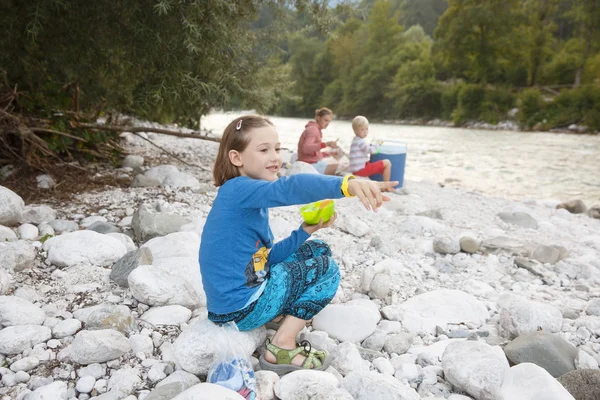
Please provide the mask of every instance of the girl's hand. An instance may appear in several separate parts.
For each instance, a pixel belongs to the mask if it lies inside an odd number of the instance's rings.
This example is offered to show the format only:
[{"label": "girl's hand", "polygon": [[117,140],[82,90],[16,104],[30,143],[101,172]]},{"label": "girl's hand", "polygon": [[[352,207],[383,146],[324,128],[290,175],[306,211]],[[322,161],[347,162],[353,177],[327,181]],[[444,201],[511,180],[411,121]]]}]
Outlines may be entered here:
[{"label": "girl's hand", "polygon": [[350,179],[348,182],[348,192],[352,195],[357,196],[366,208],[368,210],[372,210],[376,212],[383,202],[391,199],[387,196],[382,194],[382,191],[393,190],[394,186],[399,184],[399,181],[377,182],[369,180],[355,179]]},{"label": "girl's hand", "polygon": [[304,231],[310,235],[311,235],[320,229],[325,228],[332,226],[335,221],[337,217],[337,213],[333,213],[335,214],[326,222],[323,222],[322,218],[319,223],[320,224],[310,225],[306,224],[308,223],[303,223],[302,227]]}]

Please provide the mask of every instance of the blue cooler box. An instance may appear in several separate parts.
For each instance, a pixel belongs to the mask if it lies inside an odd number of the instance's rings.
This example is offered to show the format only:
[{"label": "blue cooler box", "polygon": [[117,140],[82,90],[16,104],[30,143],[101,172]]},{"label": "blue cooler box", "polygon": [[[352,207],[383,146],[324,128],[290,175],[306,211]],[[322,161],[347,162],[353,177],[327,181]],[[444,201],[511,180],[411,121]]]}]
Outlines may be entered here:
[{"label": "blue cooler box", "polygon": [[[398,181],[399,185],[395,188],[399,188],[403,187],[404,175],[406,160],[407,147],[405,143],[395,141],[387,140],[381,146],[378,154],[371,155],[370,161],[374,162],[387,159],[392,163],[391,178],[392,181]],[[376,174],[369,177],[373,180],[383,181],[383,176],[380,174]]]}]

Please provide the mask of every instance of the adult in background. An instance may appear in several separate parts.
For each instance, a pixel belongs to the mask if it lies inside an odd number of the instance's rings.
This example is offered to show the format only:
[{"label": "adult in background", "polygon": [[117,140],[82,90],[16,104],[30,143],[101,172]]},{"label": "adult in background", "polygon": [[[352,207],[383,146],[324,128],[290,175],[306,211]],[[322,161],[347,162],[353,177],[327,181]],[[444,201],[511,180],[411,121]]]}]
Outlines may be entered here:
[{"label": "adult in background", "polygon": [[335,175],[339,164],[336,162],[329,163],[322,158],[328,157],[332,154],[322,150],[328,147],[332,149],[338,149],[336,141],[322,142],[322,130],[327,128],[333,117],[333,112],[327,108],[320,108],[315,111],[315,120],[307,123],[298,143],[298,161],[302,161],[311,164],[319,173],[329,175]]}]

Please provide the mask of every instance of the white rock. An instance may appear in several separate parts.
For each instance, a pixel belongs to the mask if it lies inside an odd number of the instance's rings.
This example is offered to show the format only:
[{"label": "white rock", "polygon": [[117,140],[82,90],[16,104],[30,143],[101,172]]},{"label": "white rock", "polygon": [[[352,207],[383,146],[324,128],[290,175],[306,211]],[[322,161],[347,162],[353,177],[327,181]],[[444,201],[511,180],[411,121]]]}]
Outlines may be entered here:
[{"label": "white rock", "polygon": [[50,225],[45,223],[38,225],[39,234],[41,238],[55,236],[55,232],[54,228]]},{"label": "white rock", "polygon": [[139,318],[156,326],[163,325],[178,325],[187,322],[191,317],[192,313],[190,309],[179,305],[169,305],[171,306],[155,307],[151,308]]},{"label": "white rock", "polygon": [[542,368],[532,363],[524,363],[511,367],[505,374],[503,383],[500,390],[499,399],[504,400],[511,400],[515,399],[524,400],[537,400],[541,399],[548,400],[574,400],[573,396],[554,378],[546,371]]},{"label": "white rock", "polygon": [[358,237],[364,236],[371,231],[370,227],[366,223],[359,219],[355,217],[351,218],[347,218],[343,216],[339,216],[335,223],[339,229],[352,235]]},{"label": "white rock", "polygon": [[255,372],[256,385],[258,394],[261,400],[276,400],[275,394],[274,392],[276,383],[281,379],[276,373],[272,371],[267,371],[261,370]]},{"label": "white rock", "polygon": [[394,377],[404,384],[413,384],[417,385],[423,380],[423,376],[422,367],[416,364],[407,364],[409,363],[400,365],[395,371]]},{"label": "white rock", "polygon": [[41,300],[41,298],[34,288],[26,286],[23,286],[14,291],[14,297],[18,297],[26,300],[32,303],[37,302]]},{"label": "white rock", "polygon": [[112,373],[111,377],[108,382],[108,392],[115,392],[127,395],[132,394],[136,388],[141,382],[140,373],[137,369],[126,366]]},{"label": "white rock", "polygon": [[383,374],[394,375],[395,370],[394,369],[394,368],[388,359],[383,357],[379,357],[372,361],[374,367],[381,373]]},{"label": "white rock", "polygon": [[7,242],[15,241],[18,239],[17,235],[13,230],[8,227],[1,225],[0,226],[0,242]]},{"label": "white rock", "polygon": [[137,249],[137,247],[134,242],[132,238],[125,234],[116,232],[106,233],[107,236],[112,237],[118,240],[124,245],[125,245],[127,252],[129,252]]},{"label": "white rock", "polygon": [[331,352],[330,357],[332,358],[331,365],[341,374],[345,376],[354,371],[367,370],[369,369],[368,362],[362,359],[360,353],[355,345],[349,342],[345,342],[340,344]]},{"label": "white rock", "polygon": [[46,317],[44,311],[27,300],[13,296],[0,296],[0,325],[6,326],[23,325],[41,325],[44,321]]},{"label": "white rock", "polygon": [[60,322],[52,328],[53,336],[56,338],[62,338],[67,336],[71,336],[78,332],[82,327],[82,323],[80,320],[71,318],[72,319],[67,319]]},{"label": "white rock", "polygon": [[130,347],[128,339],[116,330],[106,329],[107,330],[89,331],[82,331],[77,334],[70,347],[70,355],[73,361],[84,365],[103,362],[116,359],[129,351]]},{"label": "white rock", "polygon": [[151,250],[154,264],[160,259],[176,257],[188,257],[197,259],[198,257],[200,244],[200,238],[196,232],[175,232],[161,237],[157,237],[149,240],[140,247],[147,247]]},{"label": "white rock", "polygon": [[126,247],[118,239],[89,230],[84,230],[65,234],[47,240],[44,244],[44,249],[48,251],[48,262],[58,266],[63,266],[68,267],[78,265],[90,265],[103,267],[111,265],[124,255],[127,251]]},{"label": "white rock", "polygon": [[30,376],[27,372],[23,371],[19,371],[15,373],[14,377],[17,383],[25,383],[29,381],[31,377]]},{"label": "white rock", "polygon": [[428,346],[414,346],[409,349],[408,353],[415,355],[417,357],[417,361],[423,366],[428,365],[441,365],[442,358],[443,354],[448,346],[452,343],[465,341],[465,339],[448,339],[444,340],[440,340]]},{"label": "white rock", "polygon": [[153,383],[155,383],[167,377],[165,370],[167,366],[167,364],[162,363],[158,363],[154,365],[153,365],[148,372],[147,378]]},{"label": "white rock", "polygon": [[61,233],[77,231],[79,227],[77,223],[73,221],[60,219],[54,219],[48,223],[54,230],[55,232],[59,234]]},{"label": "white rock", "polygon": [[391,376],[370,371],[355,371],[346,376],[342,382],[341,387],[347,390],[352,395],[355,400],[419,400],[420,398],[416,391],[408,386],[401,383],[398,380]]},{"label": "white rock", "polygon": [[598,361],[593,357],[580,348],[579,348],[577,357],[575,360],[575,365],[577,369],[598,369],[599,365]]},{"label": "white rock", "polygon": [[38,359],[34,357],[25,357],[11,364],[10,368],[13,372],[24,371],[29,371],[37,367],[40,363]]},{"label": "white rock", "polygon": [[531,301],[519,296],[509,294],[501,297],[498,303],[500,310],[499,330],[502,335],[508,338],[513,338],[525,333],[529,333],[536,332],[540,327],[543,331],[553,333],[561,331],[563,319],[561,311],[552,305]]},{"label": "white rock", "polygon": [[375,330],[380,318],[380,314],[375,304],[371,303],[374,307],[365,306],[361,304],[343,305],[339,305],[331,304],[326,307],[314,317],[313,322],[314,329],[325,331],[332,337],[342,342],[360,342],[372,334]]},{"label": "white rock", "polygon": [[48,174],[41,174],[36,177],[37,184],[38,188],[45,189],[47,190],[53,188],[56,184],[56,183],[52,176]]},{"label": "white rock", "polygon": [[133,168],[138,168],[142,166],[144,162],[144,157],[140,156],[132,155],[127,155],[123,160],[122,166],[124,167]]},{"label": "white rock", "polygon": [[80,222],[79,220],[79,225],[83,228],[87,228],[96,222],[108,222],[107,218],[103,216],[90,216],[85,218],[83,218]]},{"label": "white rock", "polygon": [[4,269],[17,272],[33,266],[37,253],[36,248],[27,241],[19,240],[20,241],[4,242],[0,242],[0,269]]},{"label": "white rock", "polygon": [[93,389],[96,382],[96,379],[92,376],[89,375],[85,375],[78,379],[78,380],[75,387],[78,392],[83,393],[90,393]]},{"label": "white rock", "polygon": [[0,185],[0,225],[12,226],[18,224],[21,219],[22,214],[24,210],[24,202],[22,198],[14,192],[7,188]]},{"label": "white rock", "polygon": [[56,211],[50,207],[46,205],[40,205],[38,206],[26,206],[22,214],[21,223],[28,223],[36,225],[46,224],[56,218]]},{"label": "white rock", "polygon": [[435,334],[436,326],[446,327],[448,323],[460,324],[467,323],[479,326],[485,323],[490,314],[484,304],[471,295],[458,290],[439,289],[415,296],[400,304],[384,307],[381,312],[390,320],[401,321],[405,329],[414,334],[421,331]]},{"label": "white rock", "polygon": [[134,354],[143,353],[147,356],[151,356],[153,352],[154,347],[153,342],[151,338],[145,335],[138,334],[134,334],[129,337],[129,341],[131,350]]},{"label": "white rock", "polygon": [[156,388],[167,384],[176,382],[180,382],[184,384],[189,387],[193,386],[199,383],[201,383],[199,378],[192,374],[182,370],[179,370],[174,372],[170,375],[156,384]]},{"label": "white rock", "polygon": [[171,400],[215,400],[217,399],[222,400],[244,400],[244,397],[234,391],[219,385],[208,383],[200,383],[186,390],[175,397]]},{"label": "white rock", "polygon": [[12,276],[9,274],[4,270],[0,269],[0,295],[7,293],[11,286],[12,282]]},{"label": "white rock", "polygon": [[68,400],[67,383],[63,381],[56,381],[41,387],[32,392],[27,398],[27,400]]},{"label": "white rock", "polygon": [[38,228],[34,225],[26,223],[21,225],[17,228],[18,236],[19,234],[20,239],[25,240],[34,240],[38,237],[39,233],[39,232]]},{"label": "white rock", "polygon": [[104,376],[106,372],[106,368],[100,364],[98,363],[92,363],[94,364],[89,364],[88,366],[81,368],[77,371],[78,376],[81,377],[88,375],[93,377],[96,381]]},{"label": "white rock", "polygon": [[455,386],[468,393],[475,398],[483,400],[495,400],[505,375],[509,368],[508,361],[502,349],[497,346],[492,347],[483,342],[473,341],[451,343],[446,349],[442,357],[442,365],[446,379]]},{"label": "white rock", "polygon": [[196,308],[206,305],[206,296],[204,292],[197,258],[181,257],[159,259],[153,266],[142,265],[133,270],[128,277],[128,283],[132,294],[138,301],[152,306],[179,305],[191,308]]},{"label": "white rock", "polygon": [[326,372],[306,370],[298,370],[283,376],[275,385],[275,394],[279,399],[301,400],[309,398],[330,399],[334,399],[329,395],[340,385],[335,376]]}]

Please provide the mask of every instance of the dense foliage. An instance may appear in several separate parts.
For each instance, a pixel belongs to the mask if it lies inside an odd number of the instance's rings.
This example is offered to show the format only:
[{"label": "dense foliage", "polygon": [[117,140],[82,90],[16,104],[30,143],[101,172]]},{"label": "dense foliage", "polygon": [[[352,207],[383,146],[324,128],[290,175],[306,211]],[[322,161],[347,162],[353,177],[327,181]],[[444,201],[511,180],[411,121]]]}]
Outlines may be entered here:
[{"label": "dense foliage", "polygon": [[180,122],[193,127],[212,107],[251,108],[263,112],[309,117],[317,107],[326,106],[345,118],[360,114],[376,119],[413,118],[422,119],[445,118],[460,124],[473,119],[495,122],[505,119],[507,111],[518,106],[521,110],[518,117],[524,127],[552,127],[579,122],[597,129],[600,85],[600,0],[347,0],[331,8],[327,0],[235,0],[180,1],[168,0],[69,2],[62,0],[42,0],[34,2],[7,0],[0,3],[0,88],[14,94],[9,111],[49,118],[64,110],[89,111],[94,116],[110,110],[129,113],[154,120]]},{"label": "dense foliage", "polygon": [[294,83],[293,90],[300,98],[281,101],[272,111],[280,114],[309,116],[318,106],[329,106],[340,116],[349,117],[359,114],[378,119],[410,118],[415,119],[444,118],[462,124],[470,120],[481,120],[493,123],[507,119],[507,112],[516,107],[522,108],[518,118],[524,128],[548,129],[578,123],[599,130],[600,62],[600,0],[406,0],[372,1],[361,1],[353,13],[344,17],[330,36],[320,37],[299,32],[290,37],[285,65],[291,65],[290,78]]}]

